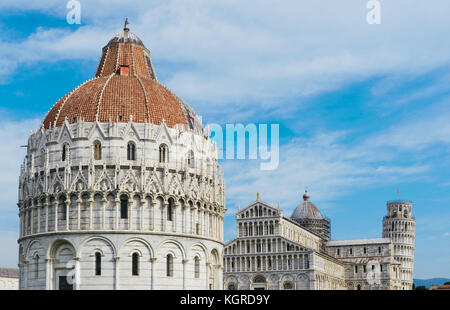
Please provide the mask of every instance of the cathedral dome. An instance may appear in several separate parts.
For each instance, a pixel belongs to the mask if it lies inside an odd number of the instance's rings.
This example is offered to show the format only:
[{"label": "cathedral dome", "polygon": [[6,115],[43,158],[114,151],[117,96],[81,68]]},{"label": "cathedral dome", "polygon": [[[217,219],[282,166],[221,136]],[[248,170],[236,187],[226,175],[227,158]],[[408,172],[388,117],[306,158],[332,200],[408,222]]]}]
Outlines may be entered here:
[{"label": "cathedral dome", "polygon": [[181,126],[186,129],[202,134],[203,128],[201,122],[193,110],[181,99],[156,80],[156,76],[151,60],[149,51],[138,37],[125,27],[123,31],[112,38],[104,48],[94,78],[74,89],[59,100],[48,113],[43,122],[43,128],[60,127],[66,119],[70,123],[74,123],[81,119],[87,122],[127,122],[131,120],[137,123],[148,123],[160,124],[164,121],[168,127]]},{"label": "cathedral dome", "polygon": [[20,222],[19,243],[19,289],[67,289],[84,290],[94,289],[163,290],[222,289],[223,229],[225,193],[223,173],[218,162],[217,146],[208,136],[196,114],[186,103],[157,81],[150,54],[138,37],[130,32],[126,22],[123,32],[113,37],[104,48],[94,77],[66,95],[53,106],[39,129],[31,131],[27,145],[27,153],[21,166],[18,190],[18,202]]},{"label": "cathedral dome", "polygon": [[293,220],[308,219],[319,219],[319,220],[323,219],[323,217],[321,213],[317,207],[311,202],[309,201],[310,197],[307,190],[305,190],[305,192],[303,196],[303,200],[304,200],[294,211],[291,216],[292,221]]}]

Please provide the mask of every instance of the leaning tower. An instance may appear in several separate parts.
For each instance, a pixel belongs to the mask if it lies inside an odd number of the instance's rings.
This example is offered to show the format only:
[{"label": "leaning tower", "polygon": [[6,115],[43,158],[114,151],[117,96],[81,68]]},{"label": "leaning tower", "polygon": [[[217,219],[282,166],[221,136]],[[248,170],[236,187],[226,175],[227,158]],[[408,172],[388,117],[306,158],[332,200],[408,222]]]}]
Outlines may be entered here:
[{"label": "leaning tower", "polygon": [[411,290],[413,283],[414,251],[415,229],[415,218],[411,216],[412,210],[412,202],[406,201],[398,200],[396,201],[387,202],[387,209],[388,215],[383,218],[383,238],[390,238],[394,245],[394,257],[400,264],[399,277],[401,281],[401,289],[406,290]]}]

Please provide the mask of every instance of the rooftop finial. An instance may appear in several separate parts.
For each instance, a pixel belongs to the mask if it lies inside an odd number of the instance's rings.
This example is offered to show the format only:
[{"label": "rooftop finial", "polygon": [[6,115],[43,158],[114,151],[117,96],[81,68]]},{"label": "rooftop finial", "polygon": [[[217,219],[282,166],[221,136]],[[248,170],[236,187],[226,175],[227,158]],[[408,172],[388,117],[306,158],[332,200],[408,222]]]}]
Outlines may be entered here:
[{"label": "rooftop finial", "polygon": [[127,17],[125,20],[124,27],[124,31],[129,31],[128,24],[129,26],[129,22]]},{"label": "rooftop finial", "polygon": [[257,199],[259,202],[260,198],[260,194],[261,193],[257,192]]},{"label": "rooftop finial", "polygon": [[308,201],[310,197],[308,193],[307,186],[305,189],[305,192],[303,196],[304,201]]}]

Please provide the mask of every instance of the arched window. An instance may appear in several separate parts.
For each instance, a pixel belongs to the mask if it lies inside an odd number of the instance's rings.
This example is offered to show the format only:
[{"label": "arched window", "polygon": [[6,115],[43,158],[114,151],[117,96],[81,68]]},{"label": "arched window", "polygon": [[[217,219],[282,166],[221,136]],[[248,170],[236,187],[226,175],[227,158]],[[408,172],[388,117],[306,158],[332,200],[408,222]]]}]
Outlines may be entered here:
[{"label": "arched window", "polygon": [[123,219],[127,219],[128,217],[128,197],[124,195],[120,197],[121,207],[121,218]]},{"label": "arched window", "polygon": [[137,253],[133,253],[132,258],[132,275],[134,276],[138,276],[139,274],[139,254]]},{"label": "arched window", "polygon": [[292,290],[293,288],[292,282],[285,282],[283,286],[284,289],[287,290]]},{"label": "arched window", "polygon": [[195,257],[195,278],[199,278],[200,276],[200,261],[198,257]]},{"label": "arched window", "polygon": [[169,155],[168,148],[165,144],[161,144],[159,147],[159,162],[161,163],[165,163],[169,161]]},{"label": "arched window", "polygon": [[100,142],[99,141],[95,141],[94,144],[94,160],[101,160],[102,158],[102,147]]},{"label": "arched window", "polygon": [[229,284],[228,286],[228,290],[236,290],[235,284]]},{"label": "arched window", "polygon": [[101,276],[102,268],[102,256],[100,252],[96,252],[95,255],[95,275],[97,276]]},{"label": "arched window", "polygon": [[34,260],[35,260],[34,264],[35,262],[35,271],[34,269],[35,273],[34,276],[36,279],[39,278],[39,259],[40,259],[39,255],[35,255]]},{"label": "arched window", "polygon": [[65,198],[64,197],[60,197],[59,202],[59,212],[58,219],[63,221],[66,220],[67,210],[67,206],[65,202]]},{"label": "arched window", "polygon": [[255,277],[253,282],[256,283],[266,283],[266,280],[263,276],[259,275]]},{"label": "arched window", "polygon": [[361,285],[358,284],[357,286],[357,290],[361,290]]},{"label": "arched window", "polygon": [[187,161],[188,167],[193,168],[195,167],[194,154],[194,153],[191,149],[188,153]]},{"label": "arched window", "polygon": [[136,146],[133,142],[129,142],[127,146],[127,160],[136,160]]},{"label": "arched window", "polygon": [[173,200],[171,199],[169,199],[169,201],[167,209],[167,220],[169,221],[173,221]]},{"label": "arched window", "polygon": [[67,144],[64,144],[62,148],[61,160],[64,161],[66,161],[68,151],[68,147]]},{"label": "arched window", "polygon": [[40,166],[43,167],[44,167],[45,161],[45,150],[43,149],[41,150],[40,161]]},{"label": "arched window", "polygon": [[166,258],[166,273],[167,277],[173,277],[173,256],[170,254],[168,254]]}]

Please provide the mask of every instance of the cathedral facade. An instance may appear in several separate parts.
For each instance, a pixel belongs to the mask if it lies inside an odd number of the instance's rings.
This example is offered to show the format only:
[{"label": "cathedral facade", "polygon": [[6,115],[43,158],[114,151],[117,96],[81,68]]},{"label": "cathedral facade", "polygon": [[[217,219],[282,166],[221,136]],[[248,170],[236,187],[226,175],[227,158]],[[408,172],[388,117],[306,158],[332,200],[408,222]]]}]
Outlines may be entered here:
[{"label": "cathedral facade", "polygon": [[236,213],[237,231],[237,238],[225,244],[224,253],[224,289],[233,290],[358,290],[412,290],[412,278],[414,259],[414,242],[415,220],[411,215],[412,203],[403,201],[387,202],[388,215],[383,218],[383,238],[338,241],[330,240],[331,221],[322,215],[318,208],[310,201],[310,197],[307,190],[303,196],[303,202],[295,209],[290,218],[284,217],[282,209],[270,205],[260,200],[259,193],[256,201]]},{"label": "cathedral facade", "polygon": [[19,285],[21,289],[222,289],[224,197],[223,174],[218,164],[216,144],[212,143],[195,112],[182,100],[158,82],[149,51],[138,37],[129,31],[126,25],[123,31],[111,39],[104,49],[94,78],[84,83],[63,97],[51,108],[39,129],[32,132],[28,140],[27,153],[21,169],[18,204],[20,219],[19,257]]}]

